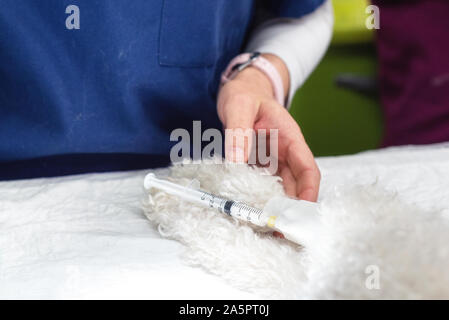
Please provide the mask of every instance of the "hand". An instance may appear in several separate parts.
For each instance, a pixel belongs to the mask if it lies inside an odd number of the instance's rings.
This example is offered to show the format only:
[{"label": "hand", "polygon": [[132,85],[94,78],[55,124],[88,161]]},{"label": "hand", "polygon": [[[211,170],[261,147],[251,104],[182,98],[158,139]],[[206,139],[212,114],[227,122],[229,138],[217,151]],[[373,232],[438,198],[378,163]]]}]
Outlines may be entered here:
[{"label": "hand", "polygon": [[[277,103],[274,97],[272,84],[264,73],[253,67],[248,67],[241,72],[232,80],[227,83],[220,89],[217,106],[219,117],[226,129],[252,129],[256,130],[263,129],[278,129],[278,174],[282,177],[285,191],[290,196],[298,197],[303,200],[317,201],[320,181],[320,173],[312,153],[306,143],[298,125],[285,108]],[[231,136],[225,136],[225,151],[227,160],[234,160],[240,156],[247,162],[253,141],[249,140],[246,144],[238,139],[234,140]],[[272,55],[263,55],[277,67],[284,81],[285,94],[287,94],[289,86],[288,70],[280,58]]]}]

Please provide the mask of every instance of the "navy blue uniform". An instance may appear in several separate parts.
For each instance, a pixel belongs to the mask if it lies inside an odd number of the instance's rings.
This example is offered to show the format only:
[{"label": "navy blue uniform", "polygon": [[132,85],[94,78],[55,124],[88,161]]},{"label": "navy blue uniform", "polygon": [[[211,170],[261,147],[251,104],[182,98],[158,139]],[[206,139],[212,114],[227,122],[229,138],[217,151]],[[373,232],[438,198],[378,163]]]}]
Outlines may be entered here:
[{"label": "navy blue uniform", "polygon": [[[201,120],[203,130],[209,127],[221,128],[215,106],[220,74],[230,60],[241,51],[254,11],[255,1],[244,0],[0,0],[0,179],[13,179],[97,171],[124,170],[159,166],[167,163],[171,145],[169,135],[174,128],[192,128],[192,120]],[[324,0],[286,0],[282,1],[264,1],[274,16],[298,17],[315,10]],[[66,28],[66,8],[70,5],[78,6],[80,13],[80,29]]]}]

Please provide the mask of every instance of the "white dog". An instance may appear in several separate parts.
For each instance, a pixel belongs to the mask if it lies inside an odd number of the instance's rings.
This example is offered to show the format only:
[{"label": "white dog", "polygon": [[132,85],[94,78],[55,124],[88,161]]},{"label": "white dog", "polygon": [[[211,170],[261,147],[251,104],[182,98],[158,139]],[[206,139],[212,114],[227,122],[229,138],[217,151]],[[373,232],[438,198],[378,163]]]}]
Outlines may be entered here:
[{"label": "white dog", "polygon": [[[413,206],[402,203],[395,195],[387,192],[377,185],[338,187],[331,195],[322,200],[320,212],[322,230],[314,243],[305,247],[296,245],[211,210],[187,203],[159,191],[153,191],[148,200],[145,211],[148,218],[157,225],[162,236],[177,240],[186,245],[185,260],[225,279],[232,285],[268,298],[289,298],[386,299],[395,298],[418,299],[449,298],[449,220],[440,212],[425,212]],[[202,189],[229,198],[243,201],[260,208],[273,196],[284,195],[280,178],[264,174],[264,170],[243,165],[229,164],[215,164],[211,161],[203,162],[186,162],[171,167],[168,179],[186,185],[193,179],[199,180]]]}]

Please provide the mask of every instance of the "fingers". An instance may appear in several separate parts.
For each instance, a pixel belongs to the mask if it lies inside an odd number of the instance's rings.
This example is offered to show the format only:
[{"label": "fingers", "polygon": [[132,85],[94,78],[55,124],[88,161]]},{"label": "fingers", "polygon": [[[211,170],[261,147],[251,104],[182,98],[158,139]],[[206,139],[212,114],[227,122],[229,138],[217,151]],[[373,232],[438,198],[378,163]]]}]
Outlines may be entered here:
[{"label": "fingers", "polygon": [[299,199],[316,202],[317,201],[321,176],[312,153],[303,139],[302,140],[292,143],[289,147],[287,155],[287,163],[296,182],[296,195]]},{"label": "fingers", "polygon": [[283,180],[283,184],[285,192],[288,196],[292,197],[296,197],[296,181],[289,167],[287,166],[282,166],[284,167],[280,168],[279,175]]},{"label": "fingers", "polygon": [[318,168],[315,170],[311,170],[305,171],[301,174],[301,178],[297,182],[296,191],[297,189],[297,197],[300,199],[309,201],[316,202],[318,198],[320,181],[320,174]]},{"label": "fingers", "polygon": [[258,87],[250,86],[254,81],[240,81],[234,80],[221,87],[217,107],[218,114],[225,128],[225,155],[227,160],[241,162],[247,162],[253,149],[255,134],[254,127],[266,129],[274,128],[279,130],[280,134],[276,156],[282,163],[279,172],[284,181],[284,185],[287,195],[295,196],[308,201],[316,201],[318,197],[320,178],[320,173],[313,156],[305,141],[297,124],[286,110],[278,105],[270,102],[271,100],[265,97],[263,93],[258,92]]},{"label": "fingers", "polygon": [[247,162],[252,148],[254,137],[254,131],[253,129],[257,114],[257,102],[250,98],[243,96],[236,96],[228,99],[223,107],[223,121],[225,128],[225,155],[227,160],[238,162]]}]

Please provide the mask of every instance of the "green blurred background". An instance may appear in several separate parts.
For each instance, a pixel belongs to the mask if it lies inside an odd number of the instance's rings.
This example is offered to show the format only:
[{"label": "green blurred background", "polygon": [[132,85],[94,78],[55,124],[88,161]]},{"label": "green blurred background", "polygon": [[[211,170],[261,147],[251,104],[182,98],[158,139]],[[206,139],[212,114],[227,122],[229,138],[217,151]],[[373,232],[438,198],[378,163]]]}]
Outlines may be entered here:
[{"label": "green blurred background", "polygon": [[381,141],[383,132],[382,112],[380,106],[377,90],[359,90],[350,85],[337,85],[337,79],[357,79],[354,81],[363,83],[371,81],[376,83],[377,65],[377,59],[374,41],[374,31],[366,28],[365,21],[369,15],[365,11],[369,4],[367,0],[333,0],[335,19],[333,40],[328,51],[320,64],[303,86],[296,94],[291,107],[290,112],[299,124],[310,147],[315,156],[324,156],[350,154],[378,147]]}]

